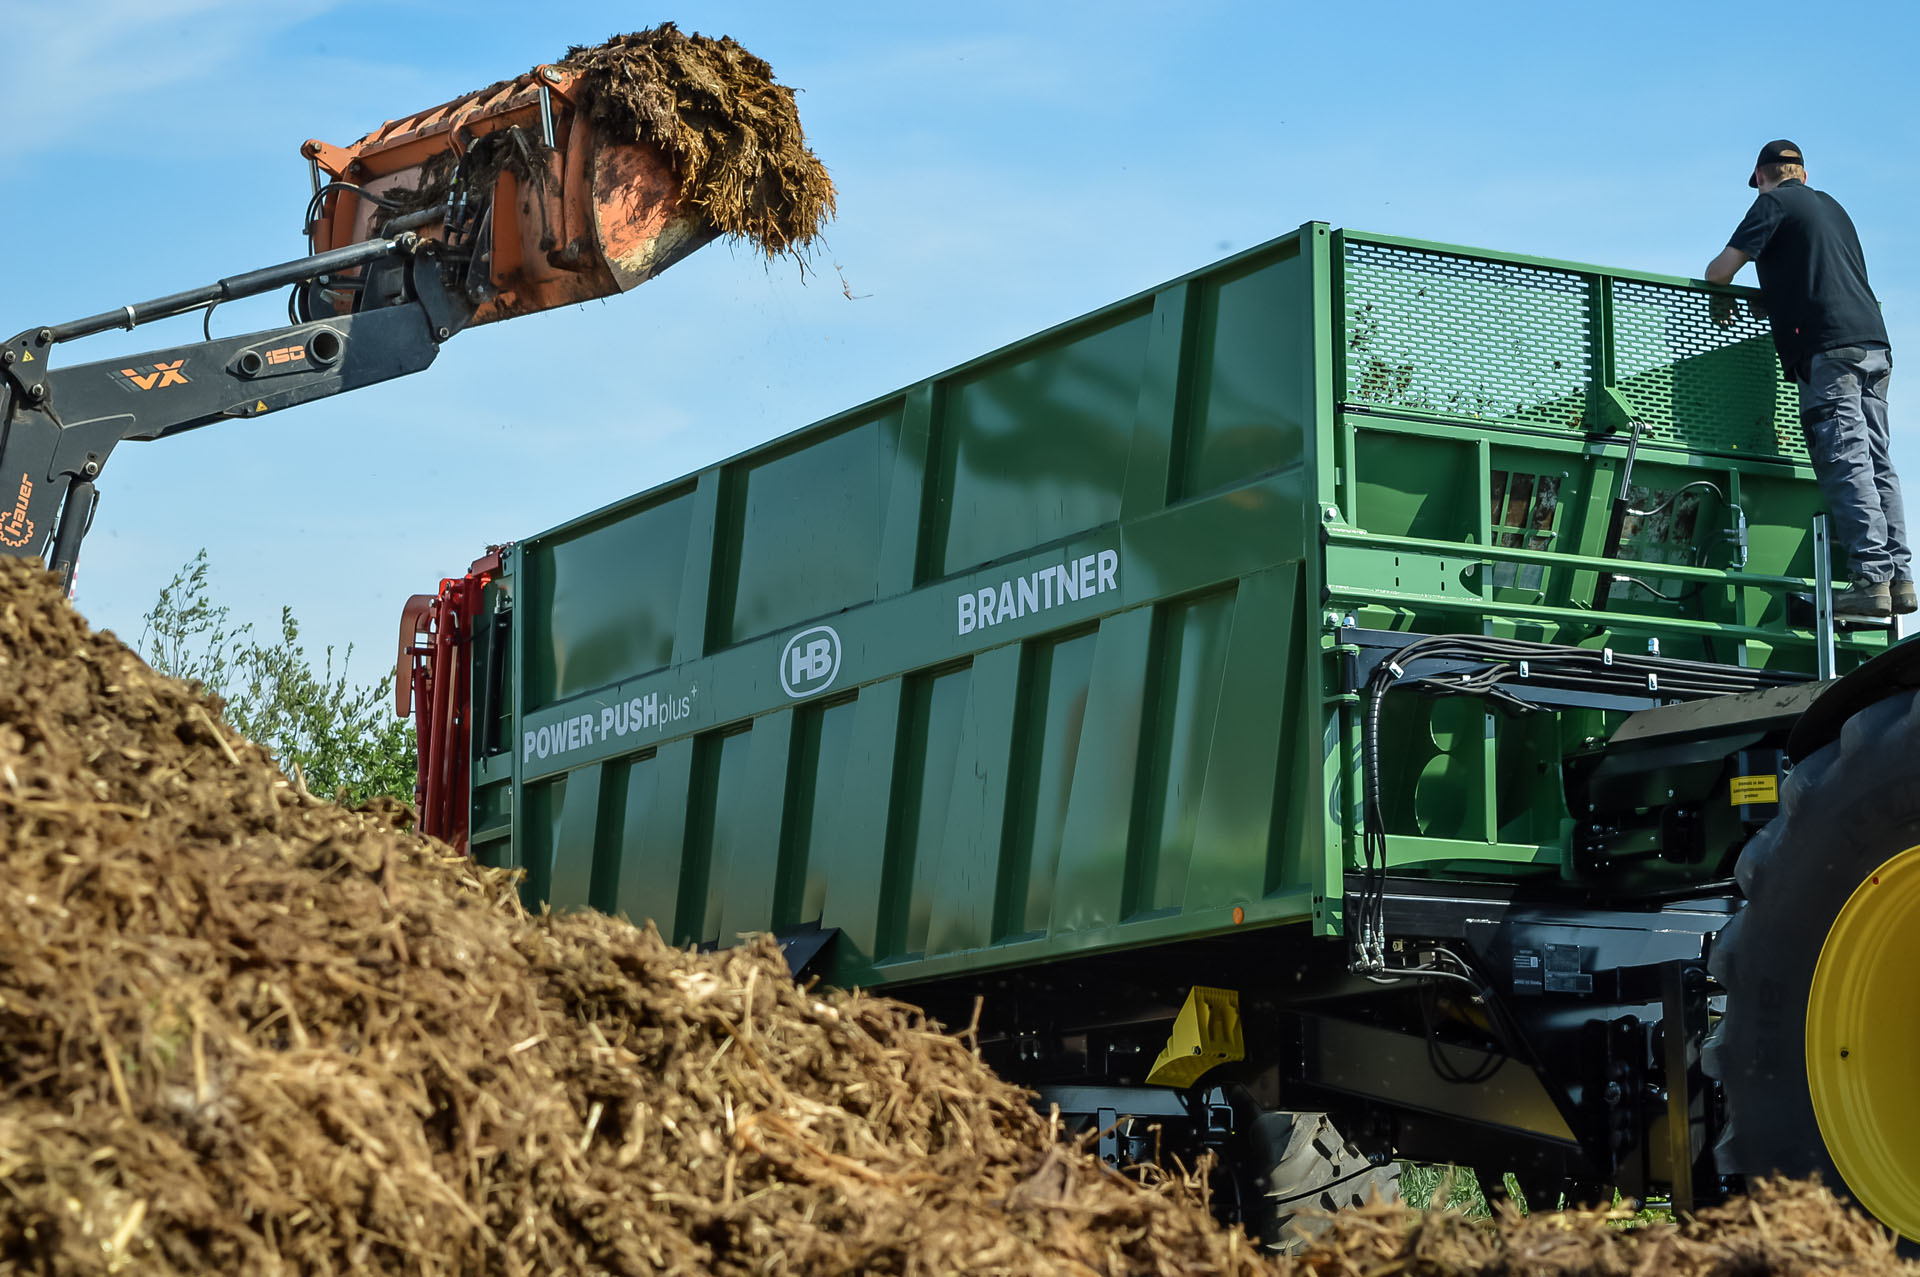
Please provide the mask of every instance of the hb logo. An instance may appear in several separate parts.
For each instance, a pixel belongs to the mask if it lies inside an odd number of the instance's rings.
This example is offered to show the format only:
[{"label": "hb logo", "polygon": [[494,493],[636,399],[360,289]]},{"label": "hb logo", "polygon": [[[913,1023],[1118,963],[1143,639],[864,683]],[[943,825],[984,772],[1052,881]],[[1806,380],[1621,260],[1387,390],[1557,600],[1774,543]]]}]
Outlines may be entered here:
[{"label": "hb logo", "polygon": [[781,686],[788,696],[796,699],[814,695],[829,688],[837,676],[841,661],[841,643],[836,631],[827,626],[817,626],[798,633],[788,641],[780,659]]}]

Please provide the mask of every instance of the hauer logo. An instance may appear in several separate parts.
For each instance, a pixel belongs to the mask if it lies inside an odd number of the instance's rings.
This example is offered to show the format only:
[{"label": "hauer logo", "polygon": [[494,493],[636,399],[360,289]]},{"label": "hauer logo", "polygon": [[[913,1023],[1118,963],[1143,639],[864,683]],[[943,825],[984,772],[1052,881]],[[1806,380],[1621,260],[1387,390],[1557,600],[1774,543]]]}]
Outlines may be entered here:
[{"label": "hauer logo", "polygon": [[835,630],[827,626],[817,626],[798,633],[787,643],[780,660],[781,685],[788,696],[796,699],[813,695],[825,690],[833,684],[841,665],[841,641]]},{"label": "hauer logo", "polygon": [[33,534],[34,526],[28,515],[34,485],[29,475],[23,473],[14,506],[10,512],[0,518],[0,544],[18,548],[27,545]]}]

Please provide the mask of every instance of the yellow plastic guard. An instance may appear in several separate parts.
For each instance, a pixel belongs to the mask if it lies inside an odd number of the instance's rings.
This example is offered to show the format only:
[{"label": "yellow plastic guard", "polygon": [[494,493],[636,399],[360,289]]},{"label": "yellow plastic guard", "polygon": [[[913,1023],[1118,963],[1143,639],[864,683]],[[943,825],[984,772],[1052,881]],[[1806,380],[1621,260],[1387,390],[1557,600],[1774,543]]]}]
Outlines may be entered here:
[{"label": "yellow plastic guard", "polygon": [[1778,802],[1778,777],[1771,774],[1733,777],[1730,782],[1730,797],[1732,805],[1770,804]]},{"label": "yellow plastic guard", "polygon": [[1182,1088],[1190,1086],[1217,1064],[1244,1059],[1245,1051],[1236,990],[1194,986],[1176,1019],[1167,1044],[1147,1076],[1147,1083]]}]

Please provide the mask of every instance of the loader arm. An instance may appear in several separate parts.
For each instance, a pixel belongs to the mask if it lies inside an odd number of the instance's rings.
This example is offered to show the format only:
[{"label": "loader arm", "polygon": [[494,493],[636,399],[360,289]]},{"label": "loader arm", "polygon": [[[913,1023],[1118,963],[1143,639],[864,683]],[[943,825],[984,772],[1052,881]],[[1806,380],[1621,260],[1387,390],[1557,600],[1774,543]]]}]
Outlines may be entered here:
[{"label": "loader arm", "polygon": [[[71,322],[28,330],[0,346],[0,555],[41,557],[70,589],[79,551],[98,500],[97,481],[115,445],[123,440],[155,440],[223,420],[243,420],[424,370],[432,363],[441,344],[469,323],[475,309],[456,278],[464,264],[436,243],[404,234],[361,243],[219,281],[215,284]],[[171,317],[291,285],[304,290],[346,287],[357,300],[352,312],[239,336],[211,339],[94,363],[54,367],[54,348],[64,342]]]},{"label": "loader arm", "polygon": [[[158,439],[225,419],[242,420],[423,370],[460,329],[628,292],[727,232],[746,237],[770,254],[799,251],[833,210],[831,181],[803,142],[790,90],[775,84],[763,62],[735,57],[737,45],[683,36],[670,24],[570,56],[382,126],[345,147],[310,139],[302,148],[314,186],[303,222],[312,256],[72,322],[31,329],[0,346],[0,555],[41,556],[68,587],[98,499],[97,480],[118,441]],[[53,347],[79,338],[180,315],[290,285],[289,325],[279,329],[181,345],[126,358],[55,368]],[[640,112],[628,99],[646,84],[674,108],[665,120]]]}]

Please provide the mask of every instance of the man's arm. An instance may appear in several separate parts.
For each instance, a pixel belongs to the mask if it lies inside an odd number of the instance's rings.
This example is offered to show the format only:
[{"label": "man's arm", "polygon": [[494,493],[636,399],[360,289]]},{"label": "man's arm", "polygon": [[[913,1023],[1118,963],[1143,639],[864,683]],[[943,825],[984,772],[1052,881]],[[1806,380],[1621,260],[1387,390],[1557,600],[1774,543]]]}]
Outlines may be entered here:
[{"label": "man's arm", "polygon": [[1748,254],[1737,248],[1730,246],[1723,249],[1707,266],[1703,278],[1710,283],[1722,285],[1730,284],[1739,271],[1751,260]]}]

